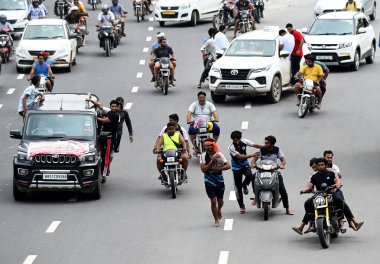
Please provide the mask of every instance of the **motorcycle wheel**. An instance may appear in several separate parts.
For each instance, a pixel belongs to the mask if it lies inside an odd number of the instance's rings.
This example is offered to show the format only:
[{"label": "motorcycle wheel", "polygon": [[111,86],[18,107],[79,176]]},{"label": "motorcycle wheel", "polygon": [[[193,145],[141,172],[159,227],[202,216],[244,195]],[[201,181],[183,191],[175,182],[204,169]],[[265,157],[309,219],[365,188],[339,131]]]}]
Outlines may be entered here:
[{"label": "motorcycle wheel", "polygon": [[137,13],[137,22],[140,23],[140,10],[138,10]]},{"label": "motorcycle wheel", "polygon": [[330,243],[330,233],[325,230],[324,225],[324,218],[318,218],[316,222],[317,232],[321,245],[324,248],[328,248]]},{"label": "motorcycle wheel", "polygon": [[253,15],[254,19],[257,23],[260,23],[260,16],[259,11],[260,13],[259,9],[256,8],[254,11]]},{"label": "motorcycle wheel", "polygon": [[109,41],[109,39],[105,39],[104,42],[104,48],[106,52],[106,56],[109,57],[110,57],[111,53],[110,39]]},{"label": "motorcycle wheel", "polygon": [[1,59],[4,64],[6,63],[6,54],[5,53],[1,53]]},{"label": "motorcycle wheel", "polygon": [[213,26],[215,29],[219,29],[219,26],[223,24],[223,18],[217,14],[215,16],[214,14],[213,21]]},{"label": "motorcycle wheel", "polygon": [[264,218],[264,219],[266,222],[269,218],[269,202],[263,202]]},{"label": "motorcycle wheel", "polygon": [[169,174],[169,179],[171,187],[171,194],[173,199],[177,198],[176,197],[177,187],[175,183],[175,175],[174,171],[170,171]]},{"label": "motorcycle wheel", "polygon": [[168,91],[169,83],[169,81],[168,77],[165,76],[163,79],[163,83],[162,90],[164,95],[167,95]]},{"label": "motorcycle wheel", "polygon": [[298,116],[301,118],[305,117],[305,114],[306,116],[308,110],[309,110],[311,102],[310,103],[310,98],[306,97],[302,98],[301,97],[301,101],[300,104],[298,108]]},{"label": "motorcycle wheel", "polygon": [[63,14],[64,12],[62,8],[59,9],[60,19],[63,19]]}]

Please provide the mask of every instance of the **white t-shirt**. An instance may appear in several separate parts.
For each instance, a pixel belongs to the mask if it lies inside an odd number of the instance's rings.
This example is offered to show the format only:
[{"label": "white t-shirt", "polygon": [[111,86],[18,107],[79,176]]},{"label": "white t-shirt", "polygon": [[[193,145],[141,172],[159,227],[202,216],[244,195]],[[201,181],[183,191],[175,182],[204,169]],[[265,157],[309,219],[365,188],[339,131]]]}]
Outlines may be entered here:
[{"label": "white t-shirt", "polygon": [[288,51],[291,54],[293,51],[295,44],[294,36],[291,34],[288,33],[283,36],[280,36],[279,39],[279,43],[283,45],[284,45],[282,50],[284,51]]},{"label": "white t-shirt", "polygon": [[[216,165],[219,167],[223,167],[225,163],[226,164],[227,163],[227,159],[226,158],[221,152],[218,152],[213,155],[213,156],[217,156],[217,161]],[[201,155],[200,160],[200,164],[206,164],[206,158],[205,160],[206,154],[206,152],[205,152]]]},{"label": "white t-shirt", "polygon": [[230,44],[228,39],[227,38],[224,33],[220,32],[218,32],[214,37],[214,46],[217,54],[218,53],[224,53],[224,51],[226,51],[229,45]]},{"label": "white t-shirt", "polygon": [[333,164],[331,170],[336,173],[340,173],[340,171],[339,167],[335,164]]},{"label": "white t-shirt", "polygon": [[[186,142],[187,140],[188,142],[189,138],[188,134],[185,128],[181,126],[181,134]],[[159,136],[161,136],[165,133],[167,126],[164,126],[159,134]]]},{"label": "white t-shirt", "polygon": [[199,118],[202,118],[206,120],[207,121],[211,121],[214,119],[212,115],[212,113],[216,111],[216,108],[214,104],[208,101],[207,100],[203,106],[200,105],[198,101],[197,101],[193,103],[192,103],[189,108],[188,111],[189,111],[193,114],[192,115],[194,121]]},{"label": "white t-shirt", "polygon": [[115,20],[115,18],[114,14],[110,11],[109,10],[107,15],[103,15],[105,14],[103,12],[99,13],[97,20],[103,23],[105,22],[105,20],[109,22],[110,23],[112,23],[113,20]]}]

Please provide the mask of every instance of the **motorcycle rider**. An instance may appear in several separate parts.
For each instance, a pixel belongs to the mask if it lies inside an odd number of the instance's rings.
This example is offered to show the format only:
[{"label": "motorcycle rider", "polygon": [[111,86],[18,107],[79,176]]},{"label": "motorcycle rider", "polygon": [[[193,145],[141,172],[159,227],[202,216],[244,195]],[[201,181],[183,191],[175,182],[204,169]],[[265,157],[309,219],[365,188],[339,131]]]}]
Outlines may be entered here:
[{"label": "motorcycle rider", "polygon": [[[323,191],[322,184],[327,184],[327,186],[335,185],[336,188],[332,190],[333,204],[343,212],[349,223],[349,227],[356,231],[360,229],[364,223],[363,221],[358,222],[354,217],[349,207],[345,201],[336,193],[336,189],[340,187],[340,179],[332,171],[328,171],[326,167],[328,161],[324,158],[320,158],[316,161],[318,170],[310,179],[310,181],[305,188],[306,189],[301,190],[301,193],[305,193],[315,188],[319,191]],[[313,198],[310,198],[305,201],[305,210],[307,214],[312,225],[305,233],[311,232],[315,231],[314,218],[313,220],[310,216],[314,215]],[[294,231],[301,235],[304,227],[308,223],[303,220],[298,227],[291,227]],[[343,224],[343,218],[340,221],[340,227],[342,232],[345,232],[345,228]]]},{"label": "motorcycle rider", "polygon": [[220,128],[217,122],[219,122],[219,118],[214,104],[206,100],[206,93],[202,91],[197,93],[198,100],[192,103],[189,107],[187,114],[187,122],[190,126],[188,131],[190,139],[193,145],[194,152],[199,154],[199,150],[195,144],[195,140],[197,131],[194,127],[194,123],[197,119],[201,118],[209,122],[213,120],[212,134],[213,132],[213,138],[216,143],[220,134]]},{"label": "motorcycle rider", "polygon": [[[4,31],[5,32],[14,32],[14,30],[10,23],[8,22],[7,21],[7,16],[3,14],[0,14],[0,33]],[[13,53],[14,49],[13,44],[13,39],[11,35],[12,34],[9,34],[9,38],[10,46],[8,47]]]},{"label": "motorcycle rider", "polygon": [[[143,4],[145,5],[146,9],[149,13],[150,14],[154,13],[153,12],[150,8],[151,2],[150,0],[142,0]],[[133,0],[133,7],[135,11],[136,1],[137,0]],[[136,17],[136,14],[135,15]]]},{"label": "motorcycle rider", "polygon": [[64,11],[63,9],[64,15],[67,15],[72,2],[69,0],[56,0],[54,6],[54,14],[57,16],[59,16],[58,2],[64,2]]},{"label": "motorcycle rider", "polygon": [[122,5],[120,5],[118,0],[112,0],[112,4],[110,7],[110,11],[114,14],[116,19],[117,19],[117,23],[120,21],[122,32],[122,36],[125,37],[126,37],[126,35],[124,31],[125,30],[126,18],[126,14],[127,12]]},{"label": "motorcycle rider", "polygon": [[235,11],[234,9],[235,15],[234,33],[234,37],[232,38],[236,38],[237,31],[239,27],[239,25],[241,18],[239,12],[239,11],[248,9],[249,11],[249,20],[253,30],[255,30],[255,24],[252,13],[255,8],[251,1],[247,0],[237,0],[235,4]]},{"label": "motorcycle rider", "polygon": [[[308,79],[312,80],[314,84],[314,88],[316,91],[316,93],[318,100],[317,108],[320,109],[322,101],[322,92],[320,86],[321,81],[324,77],[322,67],[316,64],[315,63],[316,60],[314,55],[310,55],[305,57],[305,64],[307,65],[302,66],[300,70],[295,74],[294,78],[299,79],[302,75],[304,80]],[[303,83],[299,82],[297,82],[294,86],[295,93],[297,97],[297,107],[300,103],[300,96],[302,92],[303,87]]]},{"label": "motorcycle rider", "polygon": [[165,57],[170,58],[170,66],[169,64],[170,70],[170,76],[169,78],[172,85],[175,86],[175,82],[174,75],[175,65],[171,62],[176,61],[175,55],[171,47],[167,46],[166,38],[164,36],[161,41],[161,45],[154,50],[154,53],[155,54],[151,56],[151,60],[154,55],[156,61],[154,68],[154,74],[156,82],[156,88],[158,85],[158,75],[157,75],[160,68],[161,67],[159,59],[162,57]]},{"label": "motorcycle rider", "polygon": [[[316,59],[315,64],[316,64],[322,67],[322,68],[324,75],[321,81],[320,86],[322,93],[322,95],[323,97],[326,91],[326,81],[328,76],[330,72],[330,71],[326,64],[320,61],[317,61]],[[303,57],[308,58],[309,58],[311,54],[307,54]]]},{"label": "motorcycle rider", "polygon": [[25,117],[26,111],[27,113],[28,108],[34,101],[37,96],[39,96],[42,98],[44,97],[43,93],[42,93],[37,89],[35,88],[39,86],[41,76],[33,76],[31,80],[31,85],[25,89],[19,100],[18,112],[20,116]]},{"label": "motorcycle rider", "polygon": [[[264,146],[255,144],[251,141],[247,139],[242,139],[242,131],[233,131],[231,134],[232,144],[229,145],[228,149],[231,156],[231,160],[232,170],[234,178],[234,186],[238,204],[239,204],[241,214],[245,213],[245,206],[243,200],[243,191],[246,196],[248,194],[248,190],[247,186],[251,182],[252,176],[251,167],[250,169],[248,159],[258,156],[258,153],[251,154],[247,154],[247,148],[249,147],[260,148]],[[243,181],[243,175],[245,176]]]},{"label": "motorcycle rider", "polygon": [[182,164],[184,171],[184,178],[187,172],[188,164],[187,147],[185,141],[180,132],[176,131],[176,126],[174,122],[169,122],[167,125],[166,132],[162,134],[156,145],[155,153],[158,153],[157,159],[157,163],[156,161],[158,172],[159,170],[160,176],[165,165],[159,161],[162,159],[161,153],[161,146],[163,152],[164,152],[170,149],[178,151],[180,156],[178,157],[182,159]]},{"label": "motorcycle rider", "polygon": [[200,89],[202,84],[206,79],[211,68],[211,64],[213,60],[213,58],[216,54],[216,52],[214,44],[214,37],[217,30],[213,28],[209,28],[208,33],[210,37],[209,38],[201,47],[200,49],[203,56],[208,58],[206,63],[199,82],[198,87]]},{"label": "motorcycle rider", "polygon": [[102,6],[102,12],[99,13],[97,20],[96,27],[99,28],[104,23],[111,23],[114,27],[113,32],[114,30],[115,40],[115,47],[117,46],[118,38],[119,40],[117,29],[115,26],[117,25],[116,23],[114,14],[110,11],[109,10],[109,6],[105,4],[103,5]]},{"label": "motorcycle rider", "polygon": [[[251,168],[255,167],[256,162],[260,157],[261,161],[267,160],[271,160],[275,163],[277,163],[277,160],[280,160],[279,168],[284,169],[286,164],[285,157],[282,151],[279,147],[275,146],[276,142],[276,138],[272,135],[265,137],[264,146],[260,148],[260,155],[253,158],[251,162]],[[289,209],[289,205],[288,196],[282,175],[279,170],[278,174],[279,184],[279,193],[280,193],[284,208],[286,209],[286,215],[294,215],[293,211]],[[252,205],[256,205],[255,199],[252,203]],[[253,190],[254,192],[254,184],[252,184]],[[254,182],[255,177],[251,180]]]},{"label": "motorcycle rider", "polygon": [[[157,36],[157,41],[153,42],[151,46],[150,55],[150,59],[149,66],[152,76],[151,82],[153,82],[155,81],[154,70],[155,60],[154,62],[155,57],[151,55],[154,55],[154,50],[161,45],[161,42],[162,40],[165,36],[164,32],[157,32],[156,38]],[[166,46],[170,47],[170,45],[168,41],[167,42]],[[176,66],[175,62],[172,62],[174,66],[175,64]]]},{"label": "motorcycle rider", "polygon": [[43,8],[40,7],[39,2],[38,0],[33,0],[31,6],[29,7],[28,14],[27,16],[29,20],[31,20],[45,18],[46,14],[43,9]]},{"label": "motorcycle rider", "polygon": [[49,64],[45,62],[45,59],[44,55],[40,54],[38,56],[38,63],[32,66],[32,67],[28,80],[29,82],[32,78],[32,76],[36,75],[40,76],[42,75],[46,77],[46,88],[47,88],[49,92],[51,92],[54,86],[54,82],[51,81],[55,79],[55,78],[52,72],[51,68]]},{"label": "motorcycle rider", "polygon": [[[86,13],[83,13],[79,11],[79,7],[74,5],[69,9],[68,13],[65,17],[64,19],[66,20],[69,25],[75,25],[73,26],[80,25],[84,25],[84,29],[83,26],[82,26],[80,30],[80,33],[83,39],[83,41],[82,45],[85,46],[85,35],[88,34],[88,31],[85,26],[86,22],[85,23],[85,18],[86,16],[89,17],[89,15],[86,11]],[[79,42],[78,45],[80,44]]]},{"label": "motorcycle rider", "polygon": [[214,44],[217,56],[217,58],[220,58],[227,49],[230,44],[228,39],[225,34],[227,30],[227,27],[224,25],[220,25],[219,28],[218,32],[215,33],[214,38]]}]

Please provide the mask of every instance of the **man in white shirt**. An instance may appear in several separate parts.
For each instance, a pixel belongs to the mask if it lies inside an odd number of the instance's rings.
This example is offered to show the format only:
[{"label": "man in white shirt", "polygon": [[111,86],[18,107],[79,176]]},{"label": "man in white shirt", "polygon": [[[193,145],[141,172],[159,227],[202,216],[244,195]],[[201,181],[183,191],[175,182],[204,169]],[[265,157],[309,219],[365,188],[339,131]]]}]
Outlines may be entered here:
[{"label": "man in white shirt", "polygon": [[200,89],[202,84],[206,79],[210,71],[214,56],[216,55],[216,52],[214,44],[214,36],[216,32],[216,29],[212,28],[211,27],[208,31],[210,38],[202,45],[200,49],[203,56],[207,56],[207,62],[206,60],[204,71],[203,70],[198,86],[199,90]]},{"label": "man in white shirt", "polygon": [[280,37],[279,38],[279,47],[281,52],[281,50],[289,52],[289,56],[292,53],[294,48],[295,44],[294,36],[292,34],[288,34],[284,29],[281,29],[279,32]]},{"label": "man in white shirt", "polygon": [[226,36],[225,33],[227,30],[226,26],[225,25],[221,25],[219,28],[219,32],[214,36],[214,46],[217,54],[220,56],[219,54],[224,54],[230,44],[229,41]]},{"label": "man in white shirt", "polygon": [[340,169],[337,165],[333,163],[333,157],[334,155],[332,150],[325,150],[323,154],[324,154],[324,158],[327,159],[327,160],[332,162],[332,166],[331,170],[337,174],[339,178],[342,178],[342,175]]}]

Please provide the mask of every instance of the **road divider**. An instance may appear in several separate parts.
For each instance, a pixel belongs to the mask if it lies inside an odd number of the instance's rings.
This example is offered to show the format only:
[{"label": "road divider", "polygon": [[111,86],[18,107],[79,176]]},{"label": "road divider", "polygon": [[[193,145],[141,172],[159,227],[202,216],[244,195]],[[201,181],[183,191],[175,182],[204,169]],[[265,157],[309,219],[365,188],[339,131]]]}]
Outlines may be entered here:
[{"label": "road divider", "polygon": [[140,60],[139,63],[139,65],[145,65],[145,60]]},{"label": "road divider", "polygon": [[233,221],[235,220],[231,219],[225,219],[224,230],[225,231],[231,231],[233,228]]},{"label": "road divider", "polygon": [[3,104],[0,104],[0,110],[3,106]]},{"label": "road divider", "polygon": [[154,21],[154,18],[153,17],[149,17],[149,21],[152,21],[150,22]]},{"label": "road divider", "polygon": [[148,31],[153,31],[153,27],[148,27]]},{"label": "road divider", "polygon": [[132,108],[133,104],[134,103],[126,103],[125,107],[123,107],[127,110],[130,110]]},{"label": "road divider", "polygon": [[243,121],[241,127],[241,129],[248,129],[249,122],[247,121]]},{"label": "road divider", "polygon": [[135,86],[133,87],[132,88],[131,92],[133,93],[137,93],[139,88],[140,87]]},{"label": "road divider", "polygon": [[23,264],[32,264],[37,257],[37,255],[30,255],[24,260]]},{"label": "road divider", "polygon": [[245,107],[245,109],[251,109],[252,105],[251,102],[246,102]]},{"label": "road divider", "polygon": [[146,53],[150,50],[148,49],[150,48],[146,47],[144,48],[143,49],[143,53]]},{"label": "road divider", "polygon": [[229,200],[232,201],[236,201],[237,200],[235,191],[230,191]]},{"label": "road divider", "polygon": [[53,221],[45,232],[46,233],[54,233],[56,229],[57,229],[61,222],[62,221]]},{"label": "road divider", "polygon": [[6,94],[10,95],[13,94],[16,89],[17,88],[10,88],[7,92]]},{"label": "road divider", "polygon": [[137,73],[136,78],[142,78],[143,74],[144,73],[141,72]]},{"label": "road divider", "polygon": [[229,251],[220,251],[219,259],[218,264],[226,264],[228,263]]},{"label": "road divider", "polygon": [[152,37],[148,36],[147,38],[146,36],[146,41],[149,42],[152,40]]},{"label": "road divider", "polygon": [[18,80],[19,78],[19,80],[24,78],[25,74],[19,74],[17,78]]}]

